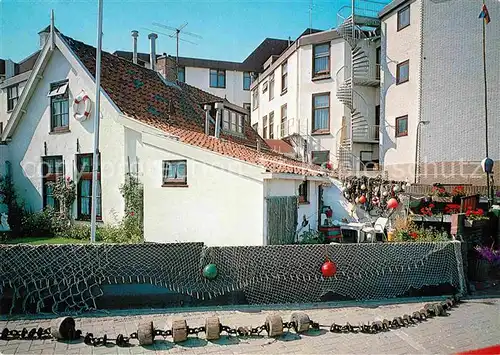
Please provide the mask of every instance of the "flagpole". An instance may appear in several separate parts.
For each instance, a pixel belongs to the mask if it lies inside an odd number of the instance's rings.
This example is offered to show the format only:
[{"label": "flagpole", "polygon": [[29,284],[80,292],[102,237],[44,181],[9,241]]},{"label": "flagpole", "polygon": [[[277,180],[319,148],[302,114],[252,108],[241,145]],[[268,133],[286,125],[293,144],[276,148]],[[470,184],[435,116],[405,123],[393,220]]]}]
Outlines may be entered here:
[{"label": "flagpole", "polygon": [[102,26],[103,4],[103,0],[98,0],[98,16],[97,33],[96,66],[95,74],[96,86],[96,90],[95,109],[93,126],[94,128],[94,142],[92,180],[91,211],[91,242],[94,243],[96,239],[96,228],[97,206],[97,191],[99,160],[99,137],[100,115],[100,83],[101,61],[102,39]]},{"label": "flagpole", "polygon": [[[486,17],[482,21],[482,49],[483,69],[484,91],[484,98],[485,120],[485,146],[486,158],[490,157],[489,156],[488,127],[488,104],[487,81],[486,56]],[[489,202],[491,197],[490,186],[490,178],[489,173],[486,173],[487,181],[487,186],[488,200]],[[485,6],[485,0],[483,0],[483,10]]]}]

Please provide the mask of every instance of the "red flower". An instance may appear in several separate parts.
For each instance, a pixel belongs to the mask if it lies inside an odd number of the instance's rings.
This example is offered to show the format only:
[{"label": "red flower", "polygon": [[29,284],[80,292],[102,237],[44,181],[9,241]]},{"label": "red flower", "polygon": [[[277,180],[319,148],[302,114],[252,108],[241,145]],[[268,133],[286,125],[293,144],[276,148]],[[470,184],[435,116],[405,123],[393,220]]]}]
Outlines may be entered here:
[{"label": "red flower", "polygon": [[479,215],[483,215],[484,213],[483,209],[480,208],[476,210],[476,214]]},{"label": "red flower", "polygon": [[471,214],[473,212],[469,209],[468,209],[465,214],[466,214],[466,215],[468,218]]},{"label": "red flower", "polygon": [[416,239],[418,238],[418,234],[415,232],[411,232],[410,234],[411,238]]},{"label": "red flower", "polygon": [[128,214],[133,217],[135,214],[136,213],[132,211]]},{"label": "red flower", "polygon": [[431,209],[435,207],[435,205],[431,203],[430,205],[429,203],[429,208]]}]

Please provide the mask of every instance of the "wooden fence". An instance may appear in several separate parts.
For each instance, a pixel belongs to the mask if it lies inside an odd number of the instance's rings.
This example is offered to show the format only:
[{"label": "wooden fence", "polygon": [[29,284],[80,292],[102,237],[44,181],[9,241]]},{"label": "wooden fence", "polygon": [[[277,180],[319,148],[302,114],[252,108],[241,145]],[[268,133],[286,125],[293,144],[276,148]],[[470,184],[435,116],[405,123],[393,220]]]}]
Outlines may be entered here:
[{"label": "wooden fence", "polygon": [[[442,187],[444,187],[447,192],[451,193],[454,188],[458,186],[463,186],[465,195],[467,196],[476,195],[478,194],[482,196],[487,196],[488,194],[486,186],[461,185],[447,185],[443,184]],[[405,187],[405,192],[414,195],[427,195],[431,193],[433,186],[431,185],[421,185],[418,184]],[[500,190],[500,185],[493,188],[495,192]]]}]

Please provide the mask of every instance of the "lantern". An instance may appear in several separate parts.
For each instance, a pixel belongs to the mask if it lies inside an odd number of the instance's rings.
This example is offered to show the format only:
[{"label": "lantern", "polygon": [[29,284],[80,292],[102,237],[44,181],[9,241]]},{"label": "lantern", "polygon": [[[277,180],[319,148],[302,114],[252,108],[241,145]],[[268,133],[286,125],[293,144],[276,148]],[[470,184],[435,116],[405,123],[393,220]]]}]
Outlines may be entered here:
[{"label": "lantern", "polygon": [[203,276],[208,279],[211,280],[215,279],[217,275],[217,268],[215,264],[207,264],[203,270]]},{"label": "lantern", "polygon": [[327,261],[322,265],[321,270],[323,277],[331,277],[335,275],[337,270],[336,265],[336,264],[330,261]]},{"label": "lantern", "polygon": [[494,164],[493,160],[489,158],[486,158],[481,161],[481,166],[484,172],[488,174],[492,173]]},{"label": "lantern", "polygon": [[362,196],[360,196],[358,200],[360,204],[362,204],[366,203],[366,198],[363,194]]},{"label": "lantern", "polygon": [[366,188],[365,184],[362,184],[361,186],[361,190],[365,190]]},{"label": "lantern", "polygon": [[387,203],[387,207],[390,209],[394,209],[398,207],[398,202],[395,198],[391,198]]},{"label": "lantern", "polygon": [[383,191],[382,195],[385,197],[389,196],[388,195],[388,192],[387,191]]}]

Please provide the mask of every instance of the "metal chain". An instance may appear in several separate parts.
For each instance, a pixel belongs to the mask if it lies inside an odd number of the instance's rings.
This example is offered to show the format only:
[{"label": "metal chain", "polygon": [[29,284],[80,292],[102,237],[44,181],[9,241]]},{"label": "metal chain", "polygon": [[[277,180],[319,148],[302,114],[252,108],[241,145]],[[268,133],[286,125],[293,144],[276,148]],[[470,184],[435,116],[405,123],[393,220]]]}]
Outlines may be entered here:
[{"label": "metal chain", "polygon": [[4,328],[0,334],[0,339],[2,340],[25,339],[29,340],[36,339],[48,339],[52,338],[51,331],[51,327],[47,328],[33,328],[28,331],[28,329],[24,327],[21,331],[15,330],[9,330],[8,328]]},{"label": "metal chain", "polygon": [[347,323],[344,325],[333,323],[330,327],[330,332],[337,333],[365,333],[374,334],[392,329],[396,329],[420,323],[429,318],[447,315],[446,311],[451,309],[457,305],[461,300],[455,295],[453,298],[440,303],[426,304],[422,310],[411,313],[411,315],[405,314],[401,317],[395,317],[392,321],[385,319],[382,321],[376,321],[372,323],[353,325]]}]

